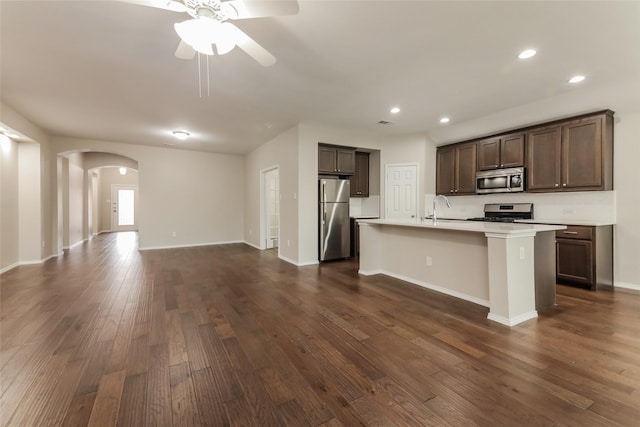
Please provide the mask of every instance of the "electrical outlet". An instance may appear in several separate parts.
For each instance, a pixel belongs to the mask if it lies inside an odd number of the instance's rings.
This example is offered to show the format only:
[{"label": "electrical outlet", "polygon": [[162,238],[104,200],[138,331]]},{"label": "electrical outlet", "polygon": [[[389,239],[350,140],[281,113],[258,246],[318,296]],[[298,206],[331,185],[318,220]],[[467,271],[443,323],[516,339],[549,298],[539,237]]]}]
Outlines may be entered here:
[{"label": "electrical outlet", "polygon": [[290,240],[287,240],[287,246],[290,247]]},{"label": "electrical outlet", "polygon": [[433,265],[433,261],[431,256],[426,256],[426,264],[427,266],[431,266]]},{"label": "electrical outlet", "polygon": [[521,260],[524,260],[525,258],[525,249],[524,247],[520,247],[520,251],[519,256]]},{"label": "electrical outlet", "polygon": [[576,214],[576,210],[574,209],[564,209],[563,212],[564,215],[574,215]]},{"label": "electrical outlet", "polygon": [[177,234],[174,230],[171,234],[172,237],[176,237],[177,235]]}]

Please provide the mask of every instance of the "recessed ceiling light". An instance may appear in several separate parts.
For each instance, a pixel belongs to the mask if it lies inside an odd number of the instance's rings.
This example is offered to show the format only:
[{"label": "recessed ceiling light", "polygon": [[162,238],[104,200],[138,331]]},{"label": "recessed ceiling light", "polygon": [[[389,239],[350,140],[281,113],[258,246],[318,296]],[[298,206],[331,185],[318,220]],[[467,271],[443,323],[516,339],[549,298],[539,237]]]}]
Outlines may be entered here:
[{"label": "recessed ceiling light", "polygon": [[439,121],[441,122],[439,123],[445,124],[450,122],[450,118],[448,117],[442,117]]},{"label": "recessed ceiling light", "polygon": [[537,53],[536,50],[532,49],[528,49],[523,51],[518,55],[518,58],[523,59],[525,59],[533,57]]},{"label": "recessed ceiling light", "polygon": [[583,81],[584,79],[585,81],[585,76],[581,75],[577,75],[569,79],[569,83],[578,83]]},{"label": "recessed ceiling light", "polygon": [[400,108],[398,107],[394,107],[390,109],[390,111],[392,114],[396,114],[400,112]]},{"label": "recessed ceiling light", "polygon": [[182,140],[186,140],[190,135],[190,133],[184,130],[175,130],[171,132],[177,139]]}]

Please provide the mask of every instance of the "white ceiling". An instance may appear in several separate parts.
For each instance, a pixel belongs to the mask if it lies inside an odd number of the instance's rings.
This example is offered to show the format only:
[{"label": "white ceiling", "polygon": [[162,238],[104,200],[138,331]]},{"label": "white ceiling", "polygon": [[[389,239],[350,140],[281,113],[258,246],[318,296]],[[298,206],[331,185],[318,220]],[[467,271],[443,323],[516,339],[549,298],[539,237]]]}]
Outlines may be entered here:
[{"label": "white ceiling", "polygon": [[[465,126],[504,111],[559,98],[568,93],[597,95],[594,105],[606,108],[640,102],[637,86],[608,90],[614,83],[640,80],[640,1],[559,2],[487,1],[301,1],[298,15],[239,21],[234,23],[277,57],[277,64],[265,69],[239,49],[209,59],[210,97],[204,83],[203,96],[199,97],[197,60],[185,61],[173,57],[179,40],[172,25],[187,18],[184,14],[114,1],[0,1],[1,87],[2,101],[52,135],[151,145],[175,144],[168,131],[183,127],[194,135],[183,148],[226,153],[246,153],[301,121],[380,134],[427,133],[437,141],[449,141],[464,134]],[[526,61],[516,59],[520,50],[532,47],[538,50],[538,55]],[[579,85],[568,85],[567,78],[583,73],[588,79]],[[452,116],[452,123],[444,127],[437,122],[442,115]],[[397,104],[403,111],[394,117],[388,110]],[[379,120],[392,121],[390,125],[378,125]]]}]

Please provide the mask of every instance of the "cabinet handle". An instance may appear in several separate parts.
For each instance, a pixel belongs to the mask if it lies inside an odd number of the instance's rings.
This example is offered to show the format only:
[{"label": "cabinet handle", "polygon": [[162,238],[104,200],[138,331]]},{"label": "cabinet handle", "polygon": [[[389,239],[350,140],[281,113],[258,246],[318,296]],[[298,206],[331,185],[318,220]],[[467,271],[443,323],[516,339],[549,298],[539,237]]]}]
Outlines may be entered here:
[{"label": "cabinet handle", "polygon": [[559,187],[559,183],[558,185],[557,183],[553,186],[558,187]]},{"label": "cabinet handle", "polygon": [[563,231],[563,234],[577,235],[578,233],[579,232],[571,231]]},{"label": "cabinet handle", "polygon": [[566,187],[568,185],[565,183],[564,182],[563,187]]}]

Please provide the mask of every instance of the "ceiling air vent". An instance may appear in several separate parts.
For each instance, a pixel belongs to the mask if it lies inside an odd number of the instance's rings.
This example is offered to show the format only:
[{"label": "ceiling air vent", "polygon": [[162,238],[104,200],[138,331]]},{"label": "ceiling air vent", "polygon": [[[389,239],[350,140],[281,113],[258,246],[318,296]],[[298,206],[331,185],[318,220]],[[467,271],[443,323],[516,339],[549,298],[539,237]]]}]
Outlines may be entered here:
[{"label": "ceiling air vent", "polygon": [[384,120],[381,120],[377,122],[379,123],[377,124],[386,125],[392,124],[392,122]]}]

